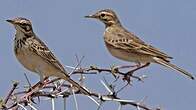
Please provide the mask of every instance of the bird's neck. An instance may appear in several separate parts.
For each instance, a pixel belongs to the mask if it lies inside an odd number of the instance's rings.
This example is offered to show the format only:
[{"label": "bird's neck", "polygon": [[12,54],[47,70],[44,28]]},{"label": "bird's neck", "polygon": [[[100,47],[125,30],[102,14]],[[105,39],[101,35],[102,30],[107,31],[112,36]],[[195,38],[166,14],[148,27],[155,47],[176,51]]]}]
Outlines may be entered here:
[{"label": "bird's neck", "polygon": [[15,40],[17,40],[27,38],[32,37],[34,33],[32,32],[28,33],[24,33],[20,31],[17,30],[15,36]]},{"label": "bird's neck", "polygon": [[119,31],[124,29],[124,27],[120,24],[113,24],[115,25],[107,26],[106,25],[105,32],[110,32],[111,33],[115,32],[115,33],[119,32]]},{"label": "bird's neck", "polygon": [[120,22],[119,20],[118,22],[110,23],[105,23],[105,28],[107,28],[110,27],[108,28],[113,27],[122,27],[121,23]]},{"label": "bird's neck", "polygon": [[109,40],[110,39],[111,41],[111,36],[113,36],[112,39],[119,39],[117,37],[119,33],[120,33],[125,29],[120,25],[111,25],[113,26],[109,26],[105,28],[104,34],[104,38],[105,40]]}]

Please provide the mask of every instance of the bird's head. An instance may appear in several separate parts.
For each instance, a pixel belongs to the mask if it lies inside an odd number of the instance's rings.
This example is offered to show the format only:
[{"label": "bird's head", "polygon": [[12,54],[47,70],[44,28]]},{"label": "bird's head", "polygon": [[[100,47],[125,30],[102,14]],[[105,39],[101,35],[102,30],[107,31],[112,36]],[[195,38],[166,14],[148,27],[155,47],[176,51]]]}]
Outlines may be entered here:
[{"label": "bird's head", "polygon": [[12,24],[12,26],[13,24],[16,30],[25,34],[29,34],[33,33],[32,25],[30,21],[31,20],[29,20],[25,18],[19,17],[15,17],[17,18],[6,20],[6,21]]},{"label": "bird's head", "polygon": [[101,10],[91,15],[85,16],[87,18],[93,18],[97,19],[101,21],[107,26],[116,25],[114,24],[120,25],[120,22],[117,16],[113,10],[109,9],[105,9]]}]

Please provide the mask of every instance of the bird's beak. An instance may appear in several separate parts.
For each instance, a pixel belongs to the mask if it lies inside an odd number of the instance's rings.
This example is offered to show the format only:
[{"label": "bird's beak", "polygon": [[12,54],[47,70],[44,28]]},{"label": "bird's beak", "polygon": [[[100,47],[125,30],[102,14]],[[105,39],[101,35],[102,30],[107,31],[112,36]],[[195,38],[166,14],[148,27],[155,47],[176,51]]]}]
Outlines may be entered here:
[{"label": "bird's beak", "polygon": [[97,18],[97,16],[95,15],[89,15],[85,16],[85,18]]},{"label": "bird's beak", "polygon": [[6,21],[12,24],[14,24],[16,23],[12,20],[9,19],[7,20]]}]

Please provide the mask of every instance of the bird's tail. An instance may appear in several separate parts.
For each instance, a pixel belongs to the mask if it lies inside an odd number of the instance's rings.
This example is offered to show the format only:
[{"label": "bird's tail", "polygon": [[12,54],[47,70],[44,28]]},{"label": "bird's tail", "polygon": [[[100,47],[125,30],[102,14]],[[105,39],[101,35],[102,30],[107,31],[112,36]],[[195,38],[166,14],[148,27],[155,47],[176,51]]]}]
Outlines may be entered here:
[{"label": "bird's tail", "polygon": [[170,68],[179,72],[193,80],[194,80],[194,79],[193,75],[186,71],[181,68],[177,67],[176,65],[172,64],[169,62],[168,62],[156,57],[152,58],[154,59],[155,63],[157,63],[166,67]]},{"label": "bird's tail", "polygon": [[90,91],[83,87],[78,83],[76,82],[72,79],[71,79],[69,75],[65,74],[63,78],[65,80],[72,84],[72,85],[80,90],[83,94],[91,96],[89,95],[91,95]]}]

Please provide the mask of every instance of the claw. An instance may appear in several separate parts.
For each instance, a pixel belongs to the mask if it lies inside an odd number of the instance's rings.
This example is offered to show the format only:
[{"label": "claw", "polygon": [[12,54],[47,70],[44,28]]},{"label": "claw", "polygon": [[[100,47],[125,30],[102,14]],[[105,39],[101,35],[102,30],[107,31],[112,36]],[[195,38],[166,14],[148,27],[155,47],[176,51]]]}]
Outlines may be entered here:
[{"label": "claw", "polygon": [[117,74],[119,71],[118,67],[115,66],[111,66],[111,72],[115,79],[117,78],[116,72]]},{"label": "claw", "polygon": [[26,101],[27,103],[31,101],[29,100],[33,100],[32,99],[31,95],[34,93],[31,91],[29,92],[23,96],[21,98],[22,101]]},{"label": "claw", "polygon": [[127,81],[128,84],[131,84],[131,75],[127,74],[125,74],[123,78],[123,81]]}]

